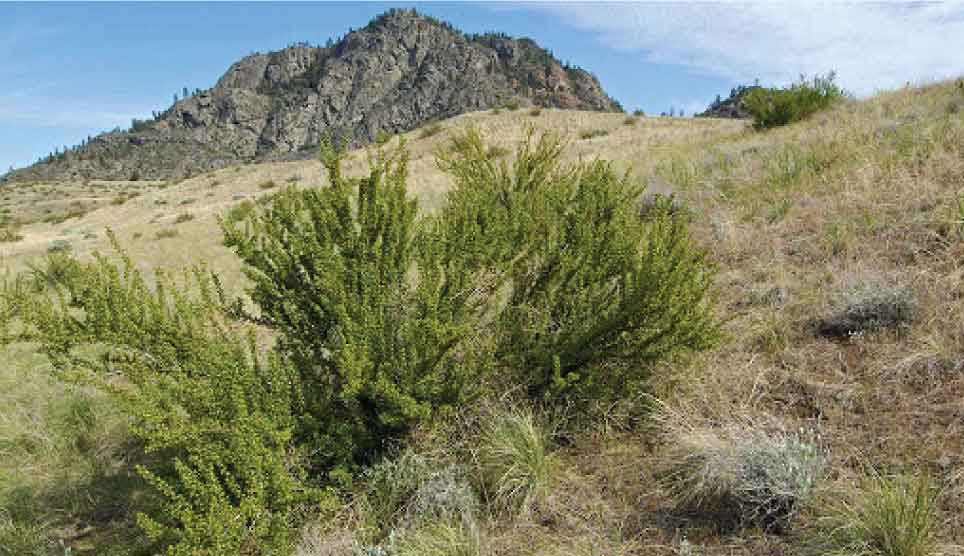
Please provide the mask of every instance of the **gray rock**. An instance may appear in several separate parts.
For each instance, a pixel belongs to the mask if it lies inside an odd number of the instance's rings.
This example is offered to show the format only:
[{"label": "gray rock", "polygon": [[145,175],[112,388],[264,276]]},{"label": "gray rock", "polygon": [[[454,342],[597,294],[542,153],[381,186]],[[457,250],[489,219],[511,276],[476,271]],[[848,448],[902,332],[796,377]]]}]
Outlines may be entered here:
[{"label": "gray rock", "polygon": [[251,55],[233,64],[212,88],[180,100],[153,120],[137,126],[137,130],[107,132],[64,154],[7,175],[6,179],[13,182],[77,179],[175,179],[241,163],[313,157],[319,142],[328,136],[354,147],[373,141],[379,132],[396,133],[412,130],[429,121],[515,103],[559,108],[616,111],[622,108],[604,92],[593,74],[565,66],[529,39],[515,39],[499,34],[465,35],[449,25],[409,10],[392,10],[326,48],[297,44],[276,52]]}]

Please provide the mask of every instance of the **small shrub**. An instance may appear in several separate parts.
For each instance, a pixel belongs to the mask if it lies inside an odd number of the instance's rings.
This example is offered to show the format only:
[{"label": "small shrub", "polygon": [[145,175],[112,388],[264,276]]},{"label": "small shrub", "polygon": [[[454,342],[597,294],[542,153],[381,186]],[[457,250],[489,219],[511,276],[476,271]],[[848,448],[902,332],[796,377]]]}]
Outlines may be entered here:
[{"label": "small shrub", "polygon": [[509,101],[511,102],[507,102],[504,106],[504,109],[508,111],[513,111],[517,110],[520,106],[519,102],[517,101]]},{"label": "small shrub", "polygon": [[387,459],[364,470],[360,477],[365,486],[363,492],[367,508],[366,513],[372,527],[380,533],[388,530],[396,524],[404,514],[406,506],[420,486],[428,479],[432,472],[433,464],[430,460],[411,452],[405,452],[395,458]]},{"label": "small shrub", "polygon": [[916,475],[899,475],[892,477],[873,476],[865,480],[861,488],[832,508],[832,515],[826,524],[829,530],[827,535],[842,553],[872,556],[931,556],[937,553],[938,506],[939,492],[928,475],[923,473]]},{"label": "small shrub", "polygon": [[302,176],[295,174],[297,175],[292,175],[287,178],[286,177],[286,182],[290,184],[294,184],[300,181],[301,177]]},{"label": "small shrub", "polygon": [[242,200],[241,202],[237,203],[230,208],[224,219],[227,224],[235,224],[240,223],[248,219],[255,211],[257,207],[256,203],[250,200]]},{"label": "small shrub", "polygon": [[538,107],[535,107],[529,110],[529,116],[534,117],[539,117],[542,113],[542,109]]},{"label": "small shrub", "polygon": [[143,233],[141,232],[134,232],[132,235],[132,239],[136,240],[140,239],[143,235]]},{"label": "small shrub", "polygon": [[630,126],[634,126],[638,122],[637,118],[633,117],[628,117],[623,120],[623,125]]},{"label": "small shrub", "polygon": [[640,109],[637,109],[633,111],[633,116],[638,118],[641,117],[645,117],[645,115],[646,115],[644,111]]},{"label": "small shrub", "polygon": [[124,194],[119,194],[111,200],[111,205],[117,206],[122,205],[129,200],[128,196]]},{"label": "small shrub", "polygon": [[182,200],[181,200],[179,204],[183,206],[184,205],[188,205],[193,204],[198,200],[194,198],[187,198]]},{"label": "small shrub", "polygon": [[[259,356],[253,332],[226,325],[218,284],[208,273],[197,270],[194,282],[183,286],[159,274],[150,285],[108,233],[122,263],[117,265],[98,253],[92,262],[69,261],[70,271],[38,295],[19,291],[14,307],[52,367],[55,377],[73,385],[98,389],[127,412],[136,445],[145,452],[135,459],[145,464],[136,468],[158,501],[136,519],[148,539],[169,555],[280,554],[289,546],[293,513],[299,496],[309,500],[290,470],[291,389],[294,377],[280,358]],[[126,385],[116,388],[118,374]]]},{"label": "small shrub", "polygon": [[780,427],[745,419],[722,423],[702,422],[680,412],[664,408],[658,418],[666,448],[662,482],[680,509],[691,511],[709,518],[725,528],[752,523],[759,524],[765,531],[780,532],[786,529],[799,506],[810,498],[813,489],[823,472],[824,458],[815,436],[789,432]]},{"label": "small shrub", "polygon": [[488,502],[498,509],[510,513],[524,513],[544,503],[550,494],[553,479],[554,461],[549,452],[550,437],[537,422],[531,412],[510,411],[493,415],[483,423],[477,455],[482,488]]},{"label": "small shrub", "polygon": [[434,136],[442,132],[444,128],[441,124],[437,123],[432,123],[420,129],[419,137],[422,139],[426,139]]},{"label": "small shrub", "polygon": [[606,136],[610,133],[606,130],[600,129],[592,129],[590,130],[584,130],[579,133],[579,139],[584,140],[593,139],[593,138]]},{"label": "small shrub", "polygon": [[274,188],[278,185],[272,180],[265,180],[267,181],[260,182],[258,185],[259,189],[265,190]]},{"label": "small shrub", "polygon": [[831,72],[826,76],[815,76],[811,81],[802,76],[800,80],[789,87],[784,89],[756,87],[744,96],[743,104],[754,119],[754,128],[763,130],[800,121],[846,97],[846,93],[834,83],[835,74]]},{"label": "small shrub", "polygon": [[179,224],[188,222],[194,220],[195,216],[191,213],[184,212],[178,215],[174,220],[174,224]]},{"label": "small shrub", "polygon": [[173,238],[178,236],[179,234],[177,230],[172,228],[167,228],[157,231],[155,234],[155,239],[158,240]]},{"label": "small shrub", "polygon": [[894,280],[878,276],[860,277],[852,278],[835,297],[830,312],[816,322],[817,334],[830,338],[843,339],[881,328],[890,328],[907,326],[916,321],[919,313],[919,304],[916,292],[909,287],[900,284]]},{"label": "small shrub", "polygon": [[501,109],[497,108],[493,108],[490,112],[491,115],[497,115],[501,114]]}]

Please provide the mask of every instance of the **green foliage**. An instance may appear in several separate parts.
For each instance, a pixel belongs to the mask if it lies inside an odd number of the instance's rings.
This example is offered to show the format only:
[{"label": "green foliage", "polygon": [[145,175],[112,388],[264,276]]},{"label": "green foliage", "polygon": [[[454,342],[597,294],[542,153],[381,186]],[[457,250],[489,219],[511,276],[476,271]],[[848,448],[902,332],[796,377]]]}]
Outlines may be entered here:
[{"label": "green foliage", "polygon": [[406,195],[407,159],[401,150],[393,154],[378,153],[368,177],[350,180],[341,174],[341,153],[326,143],[321,155],[328,172],[331,187],[300,191],[289,189],[278,194],[263,212],[253,214],[244,227],[224,222],[225,240],[247,265],[246,272],[254,285],[250,295],[261,311],[260,321],[281,333],[280,347],[302,374],[300,441],[311,447],[315,463],[334,480],[374,460],[388,438],[397,438],[438,409],[458,405],[466,389],[468,364],[457,359],[454,348],[472,329],[471,311],[484,300],[466,294],[462,283],[454,284],[439,261],[434,243],[417,241],[416,202]]},{"label": "green foliage", "polygon": [[234,224],[242,222],[251,216],[255,211],[257,207],[253,201],[249,200],[243,200],[230,208],[224,218],[225,221],[230,224]]},{"label": "green foliage", "polygon": [[529,116],[536,117],[540,116],[542,113],[542,109],[539,107],[534,107],[529,110]]},{"label": "green foliage", "polygon": [[267,181],[260,182],[258,185],[259,188],[263,190],[272,189],[276,187],[278,185],[272,180],[265,180]]},{"label": "green foliage", "polygon": [[413,531],[407,532],[400,537],[393,547],[393,554],[400,556],[480,556],[484,553],[480,533],[476,528],[469,528],[462,524],[443,521],[437,521],[423,526]]},{"label": "green foliage", "polygon": [[445,265],[466,276],[493,277],[498,305],[484,323],[492,360],[512,382],[506,386],[522,385],[534,399],[597,398],[620,394],[647,376],[647,364],[685,350],[705,348],[715,340],[718,331],[707,298],[712,275],[702,252],[691,243],[683,216],[660,210],[641,220],[633,207],[643,188],[616,174],[608,163],[597,161],[566,168],[559,161],[563,145],[552,136],[533,143],[531,136],[519,146],[514,165],[490,159],[479,134],[472,132],[453,141],[452,150],[440,156],[440,165],[455,177],[455,186],[434,222],[434,243],[444,246]]},{"label": "green foliage", "polygon": [[848,500],[838,503],[829,522],[831,526],[829,536],[842,553],[864,556],[930,556],[937,553],[938,506],[939,492],[928,475],[900,475],[892,477],[882,477],[875,474],[864,481],[863,487]]},{"label": "green foliage", "polygon": [[834,83],[835,74],[831,72],[824,76],[816,76],[809,80],[802,76],[799,81],[784,89],[757,87],[745,95],[743,103],[753,118],[755,129],[767,129],[803,120],[815,113],[828,107],[845,97],[846,93]]},{"label": "green foliage", "polygon": [[69,383],[97,388],[112,397],[129,415],[132,432],[147,456],[137,470],[159,496],[158,508],[137,518],[150,539],[165,546],[169,555],[280,554],[287,552],[292,515],[299,491],[298,481],[289,469],[289,440],[293,424],[290,408],[297,377],[279,357],[260,358],[253,335],[240,332],[224,320],[217,281],[197,269],[191,286],[198,292],[193,296],[161,273],[152,289],[124,253],[120,253],[120,265],[99,254],[89,263],[59,261],[35,282],[46,290],[40,295],[19,294],[13,303],[18,317],[27,325],[27,339],[36,341],[52,364],[56,376]]},{"label": "green foliage", "polygon": [[185,212],[178,215],[174,220],[174,224],[179,224],[191,221],[195,219],[195,217],[193,214]]}]

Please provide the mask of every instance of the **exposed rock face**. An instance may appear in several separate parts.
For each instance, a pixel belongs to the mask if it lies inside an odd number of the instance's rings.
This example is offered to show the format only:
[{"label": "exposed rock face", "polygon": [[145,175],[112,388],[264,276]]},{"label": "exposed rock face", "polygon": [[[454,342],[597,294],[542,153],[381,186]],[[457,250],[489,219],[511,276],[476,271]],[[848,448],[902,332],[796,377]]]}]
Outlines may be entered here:
[{"label": "exposed rock face", "polygon": [[447,24],[408,10],[392,10],[326,48],[299,44],[272,53],[251,55],[232,65],[214,87],[180,100],[154,120],[130,130],[106,133],[77,148],[6,176],[11,181],[81,179],[167,179],[241,163],[311,156],[320,140],[327,135],[356,146],[371,141],[381,132],[393,133],[411,130],[430,120],[513,103],[563,108],[610,111],[622,109],[602,89],[595,77],[583,70],[566,67],[530,40],[497,35],[466,36]]},{"label": "exposed rock face", "polygon": [[746,119],[752,117],[743,102],[746,95],[753,90],[759,88],[756,84],[749,86],[740,86],[731,90],[730,96],[724,99],[717,98],[704,112],[694,115],[698,117],[729,118]]}]

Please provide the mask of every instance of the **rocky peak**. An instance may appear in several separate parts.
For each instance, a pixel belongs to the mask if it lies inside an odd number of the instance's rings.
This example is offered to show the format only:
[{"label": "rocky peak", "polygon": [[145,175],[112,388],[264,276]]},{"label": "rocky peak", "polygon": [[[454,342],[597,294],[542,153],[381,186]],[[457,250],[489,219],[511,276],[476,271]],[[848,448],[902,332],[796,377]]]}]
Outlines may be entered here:
[{"label": "rocky peak", "polygon": [[369,24],[321,47],[301,43],[273,52],[252,54],[231,65],[213,87],[179,100],[155,119],[125,132],[104,133],[88,143],[7,176],[10,180],[113,179],[166,179],[214,169],[233,164],[311,156],[320,140],[327,135],[354,146],[372,141],[378,134],[409,131],[431,120],[512,103],[572,109],[614,111],[622,108],[604,92],[596,77],[581,69],[565,66],[530,39],[497,34],[466,35],[445,22],[408,10],[395,8],[375,18]]}]

